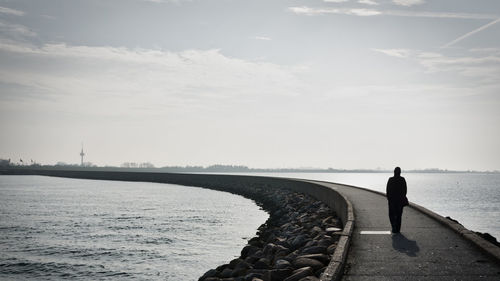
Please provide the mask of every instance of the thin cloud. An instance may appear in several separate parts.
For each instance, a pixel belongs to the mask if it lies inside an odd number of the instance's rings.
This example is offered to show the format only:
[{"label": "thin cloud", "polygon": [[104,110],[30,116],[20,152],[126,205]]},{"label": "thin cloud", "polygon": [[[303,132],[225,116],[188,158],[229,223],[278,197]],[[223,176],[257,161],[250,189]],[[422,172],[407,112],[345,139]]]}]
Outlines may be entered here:
[{"label": "thin cloud", "polygon": [[406,49],[372,49],[372,50],[377,52],[382,53],[389,56],[401,58],[405,58],[409,56],[411,52],[410,50]]},{"label": "thin cloud", "polygon": [[470,51],[474,53],[488,53],[493,54],[500,55],[500,48],[474,48],[469,50]]},{"label": "thin cloud", "polygon": [[466,13],[459,13],[437,12],[414,11],[392,10],[384,11],[383,10],[382,14],[391,16],[410,17],[438,18],[443,18],[466,19],[495,19],[499,17],[495,15],[484,14]]},{"label": "thin cloud", "polygon": [[146,2],[150,2],[160,4],[165,3],[169,3],[180,4],[182,2],[190,2],[193,0],[141,0],[139,1]]},{"label": "thin cloud", "polygon": [[346,14],[350,15],[363,16],[373,16],[380,15],[381,13],[380,11],[369,9],[350,9]]},{"label": "thin cloud", "polygon": [[442,46],[442,48],[446,48],[451,46],[473,35],[490,27],[500,22],[500,18],[499,18],[472,31],[465,34],[446,44]]},{"label": "thin cloud", "polygon": [[272,39],[272,38],[265,36],[255,36],[254,39],[259,40],[267,41],[271,41]]},{"label": "thin cloud", "polygon": [[303,6],[299,7],[290,7],[289,10],[294,13],[300,15],[315,16],[329,14],[338,14],[358,16],[385,16],[412,17],[437,18],[473,19],[497,19],[499,16],[485,14],[463,13],[430,12],[394,10],[363,9],[345,8],[318,8]]},{"label": "thin cloud", "polygon": [[[37,67],[27,67],[21,71],[6,64],[0,65],[0,82],[22,86],[32,92],[40,93],[36,97],[43,100],[48,96],[57,96],[64,104],[71,100],[88,99],[89,93],[112,104],[123,102],[120,113],[132,107],[155,108],[160,112],[164,111],[163,106],[185,108],[219,106],[222,100],[235,103],[246,102],[254,102],[263,96],[269,99],[298,95],[297,90],[303,88],[299,74],[304,73],[304,68],[292,66],[282,66],[272,63],[251,61],[224,56],[219,50],[188,50],[180,52],[173,52],[160,50],[120,48],[114,47],[73,46],[64,44],[46,44],[40,47],[36,46],[1,42],[0,51],[25,63],[46,63],[52,66],[45,71],[36,71]],[[96,114],[106,114],[106,108],[96,109]],[[127,98],[118,102],[114,99]]]},{"label": "thin cloud", "polygon": [[374,5],[378,5],[380,4],[372,0],[359,0],[358,3],[367,5],[376,6]]},{"label": "thin cloud", "polygon": [[461,55],[447,56],[446,54],[435,52],[430,52],[408,49],[371,49],[374,51],[393,57],[411,60],[419,64],[424,67],[427,73],[434,73],[443,72],[454,73],[463,77],[473,77],[478,84],[485,83],[500,86],[500,80],[497,78],[500,77],[500,53],[497,48],[486,49],[467,51]]},{"label": "thin cloud", "polygon": [[[13,24],[1,21],[0,22],[0,31],[4,36],[7,35],[7,36],[12,38],[19,39],[29,37],[35,37],[37,34],[26,26],[18,24]],[[3,38],[1,37],[0,37],[1,40]]]},{"label": "thin cloud", "polygon": [[41,15],[41,17],[49,20],[55,20],[56,18],[56,17],[49,15],[43,14],[45,15]]},{"label": "thin cloud", "polygon": [[333,8],[312,8],[303,6],[301,7],[290,7],[289,10],[296,14],[303,15],[312,16],[328,14],[341,14],[345,15],[366,16],[374,16],[382,14],[380,11],[369,9],[355,9]]},{"label": "thin cloud", "polygon": [[420,5],[426,2],[423,0],[393,0],[392,2],[397,5],[404,6],[409,6]]},{"label": "thin cloud", "polygon": [[22,11],[9,8],[0,6],[0,13],[10,15],[20,16],[24,16],[25,14],[26,13]]},{"label": "thin cloud", "polygon": [[324,2],[331,3],[342,3],[350,1],[348,0],[323,0]]}]

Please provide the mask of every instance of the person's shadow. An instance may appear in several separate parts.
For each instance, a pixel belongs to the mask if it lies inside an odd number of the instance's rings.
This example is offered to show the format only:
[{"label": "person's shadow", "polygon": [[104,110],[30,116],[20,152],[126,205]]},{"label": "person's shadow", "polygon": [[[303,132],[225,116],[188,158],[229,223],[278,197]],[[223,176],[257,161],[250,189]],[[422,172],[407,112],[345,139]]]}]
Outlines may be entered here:
[{"label": "person's shadow", "polygon": [[392,245],[394,249],[407,255],[411,257],[416,257],[420,249],[419,248],[416,241],[410,240],[406,238],[403,234],[399,233],[397,234],[392,235]]}]

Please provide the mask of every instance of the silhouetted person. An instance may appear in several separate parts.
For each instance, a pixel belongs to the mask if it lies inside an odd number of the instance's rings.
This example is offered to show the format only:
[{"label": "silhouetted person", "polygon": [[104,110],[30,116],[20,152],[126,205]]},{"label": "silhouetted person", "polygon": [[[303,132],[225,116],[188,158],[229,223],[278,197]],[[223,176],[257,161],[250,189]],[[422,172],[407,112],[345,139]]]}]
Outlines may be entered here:
[{"label": "silhouetted person", "polygon": [[407,203],[406,195],[407,191],[407,187],[406,182],[404,178],[400,176],[402,170],[397,166],[394,171],[394,176],[389,179],[387,184],[386,193],[388,201],[389,213],[389,217],[392,228],[392,233],[399,233],[400,231],[403,208]]}]

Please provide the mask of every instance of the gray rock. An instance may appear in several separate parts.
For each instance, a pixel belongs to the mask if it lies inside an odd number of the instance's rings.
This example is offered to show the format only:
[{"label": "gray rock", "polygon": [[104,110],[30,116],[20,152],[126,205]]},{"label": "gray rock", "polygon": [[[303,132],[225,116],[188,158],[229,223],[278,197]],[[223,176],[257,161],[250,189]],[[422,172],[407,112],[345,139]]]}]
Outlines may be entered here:
[{"label": "gray rock", "polygon": [[217,274],[217,270],[213,269],[211,269],[207,271],[204,275],[199,278],[199,281],[206,280],[208,279],[206,278],[215,277]]},{"label": "gray rock", "polygon": [[307,248],[314,246],[317,246],[317,242],[313,240],[310,240],[302,247]]},{"label": "gray rock", "polygon": [[279,269],[283,269],[289,267],[291,267],[291,263],[289,261],[282,259],[278,259],[275,263],[274,268]]},{"label": "gray rock", "polygon": [[278,246],[273,243],[269,243],[263,248],[263,252],[265,256],[266,255],[274,254],[275,250],[276,252],[276,246]]},{"label": "gray rock", "polygon": [[299,255],[299,251],[297,250],[291,253],[286,256],[280,258],[282,259],[289,260],[287,261],[291,262],[296,259]]},{"label": "gray rock", "polygon": [[290,244],[292,248],[296,249],[297,248],[301,247],[303,245],[308,242],[308,238],[307,235],[303,234],[302,234],[295,237]]},{"label": "gray rock", "polygon": [[261,258],[265,256],[262,250],[258,249],[260,250],[258,250],[253,254],[251,255],[258,258]]},{"label": "gray rock", "polygon": [[291,247],[290,243],[285,239],[287,238],[282,238],[282,239],[275,241],[276,245],[278,245],[288,249],[289,248]]},{"label": "gray rock", "polygon": [[216,271],[221,272],[226,268],[228,267],[228,264],[224,264],[219,266],[216,268]]},{"label": "gray rock", "polygon": [[238,277],[243,276],[247,274],[249,268],[245,268],[239,267],[241,268],[235,268],[232,273],[232,277]]},{"label": "gray rock", "polygon": [[292,274],[292,270],[291,268],[287,268],[285,269],[274,269],[269,271],[264,274],[263,279],[267,281],[279,281],[283,280]]},{"label": "gray rock", "polygon": [[276,231],[273,231],[273,232],[272,231],[266,239],[268,241],[275,241],[276,239],[276,235],[274,233]]},{"label": "gray rock", "polygon": [[331,221],[333,218],[334,217],[330,216],[328,217],[323,219],[321,223],[323,224],[321,225],[324,225]]},{"label": "gray rock", "polygon": [[256,269],[268,269],[270,266],[270,260],[266,258],[260,258],[254,265],[253,267]]},{"label": "gray rock", "polygon": [[245,281],[251,281],[255,278],[257,278],[262,279],[264,275],[265,271],[261,270],[250,269],[244,277]]},{"label": "gray rock", "polygon": [[332,244],[333,244],[333,243],[332,239],[323,239],[319,241],[317,245],[319,246],[328,247]]},{"label": "gray rock", "polygon": [[234,269],[239,263],[244,262],[244,260],[239,258],[238,259],[234,259],[229,263],[228,267],[232,269]]},{"label": "gray rock", "polygon": [[250,245],[258,247],[261,247],[265,244],[257,237],[253,237],[255,238],[250,239],[248,243]]},{"label": "gray rock", "polygon": [[286,238],[284,237],[277,237],[275,241],[275,244],[279,244],[279,243],[287,241],[286,240]]},{"label": "gray rock", "polygon": [[245,261],[250,264],[254,264],[259,258],[257,257],[251,256],[246,258],[245,257]]},{"label": "gray rock", "polygon": [[337,244],[336,243],[331,245],[327,248],[327,254],[333,254],[336,248]]},{"label": "gray rock", "polygon": [[322,254],[308,254],[306,255],[301,255],[296,258],[305,258],[314,259],[319,261],[325,265],[329,264],[330,258],[328,255]]},{"label": "gray rock", "polygon": [[234,268],[235,269],[247,269],[252,268],[252,265],[249,263],[243,260],[240,260],[242,261],[238,263]]},{"label": "gray rock", "polygon": [[316,276],[321,276],[324,272],[326,270],[327,266],[324,267],[318,270],[313,274]]},{"label": "gray rock", "polygon": [[308,276],[303,278],[302,278],[298,281],[319,281],[319,278],[318,278],[314,276]]},{"label": "gray rock", "polygon": [[313,238],[314,241],[318,241],[321,240],[324,235],[323,233],[320,233],[316,234]]},{"label": "gray rock", "polygon": [[309,276],[313,274],[313,272],[311,268],[309,267],[305,267],[296,270],[291,273],[293,274],[282,281],[298,281],[303,278]]},{"label": "gray rock", "polygon": [[326,232],[329,233],[339,232],[343,230],[342,229],[337,227],[328,227],[327,229],[326,227]]},{"label": "gray rock", "polygon": [[292,263],[295,268],[311,267],[313,270],[317,270],[325,266],[324,265],[322,262],[311,258],[300,258],[300,257],[295,260]]},{"label": "gray rock", "polygon": [[311,229],[310,234],[313,236],[315,236],[323,232],[323,231],[320,227],[316,226],[315,226]]},{"label": "gray rock", "polygon": [[276,245],[275,248],[276,250],[274,254],[277,257],[285,256],[289,254],[291,250],[286,247],[281,245]]},{"label": "gray rock", "polygon": [[255,246],[251,245],[248,245],[244,247],[241,252],[241,257],[244,258],[245,258],[252,255],[259,250],[259,248]]},{"label": "gray rock", "polygon": [[305,248],[302,251],[303,254],[326,254],[327,252],[327,248],[323,246],[313,246]]},{"label": "gray rock", "polygon": [[221,272],[220,276],[223,278],[230,278],[232,276],[233,270],[230,269],[230,268],[226,268]]}]

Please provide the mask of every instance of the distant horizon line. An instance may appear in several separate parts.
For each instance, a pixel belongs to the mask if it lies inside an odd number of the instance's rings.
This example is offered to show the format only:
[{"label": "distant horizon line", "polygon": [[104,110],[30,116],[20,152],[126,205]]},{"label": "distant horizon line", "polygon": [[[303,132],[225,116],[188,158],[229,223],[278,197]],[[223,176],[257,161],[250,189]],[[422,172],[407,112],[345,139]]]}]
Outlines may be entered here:
[{"label": "distant horizon line", "polygon": [[[393,169],[379,168],[354,168],[350,169],[342,168],[331,168],[333,167],[323,168],[305,167],[299,168],[253,168],[243,165],[233,165],[215,164],[206,166],[200,165],[187,165],[183,166],[179,165],[156,167],[152,164],[148,162],[144,163],[140,163],[128,162],[124,163],[120,166],[109,165],[99,166],[86,161],[83,166],[78,164],[69,164],[61,162],[51,165],[34,163],[30,165],[26,165],[6,162],[8,163],[0,163],[0,167],[21,168],[69,168],[92,169],[102,169],[106,170],[110,169],[127,170],[152,170],[170,172],[241,172],[260,173],[264,172],[291,173],[295,172],[300,173],[314,172],[321,173],[392,173]],[[422,169],[403,169],[404,173],[500,173],[500,170],[457,170],[437,168],[424,168]]]}]

